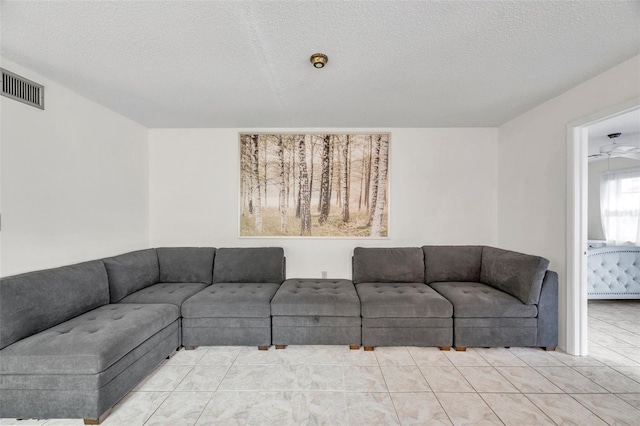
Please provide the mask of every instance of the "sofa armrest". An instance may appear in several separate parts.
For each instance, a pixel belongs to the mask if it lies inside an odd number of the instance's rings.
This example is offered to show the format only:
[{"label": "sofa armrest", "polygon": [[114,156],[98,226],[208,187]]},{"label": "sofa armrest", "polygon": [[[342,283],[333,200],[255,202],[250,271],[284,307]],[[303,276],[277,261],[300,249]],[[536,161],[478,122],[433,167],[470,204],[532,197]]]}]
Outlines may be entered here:
[{"label": "sofa armrest", "polygon": [[538,307],[537,340],[537,346],[542,347],[556,347],[558,343],[558,273],[548,270],[545,275],[542,284],[541,292]]}]

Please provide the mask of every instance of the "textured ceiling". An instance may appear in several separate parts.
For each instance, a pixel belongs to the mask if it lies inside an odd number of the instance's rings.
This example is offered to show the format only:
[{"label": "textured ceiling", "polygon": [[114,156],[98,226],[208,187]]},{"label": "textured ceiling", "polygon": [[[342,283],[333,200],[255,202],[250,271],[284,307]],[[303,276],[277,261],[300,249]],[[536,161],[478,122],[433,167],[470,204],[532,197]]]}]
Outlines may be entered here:
[{"label": "textured ceiling", "polygon": [[[1,1],[1,52],[4,57],[37,72],[148,127],[427,127],[496,126],[639,53],[640,49],[640,1],[506,1],[180,1],[89,1],[83,2]],[[329,55],[329,64],[322,71],[312,68],[308,56],[319,51]]]}]

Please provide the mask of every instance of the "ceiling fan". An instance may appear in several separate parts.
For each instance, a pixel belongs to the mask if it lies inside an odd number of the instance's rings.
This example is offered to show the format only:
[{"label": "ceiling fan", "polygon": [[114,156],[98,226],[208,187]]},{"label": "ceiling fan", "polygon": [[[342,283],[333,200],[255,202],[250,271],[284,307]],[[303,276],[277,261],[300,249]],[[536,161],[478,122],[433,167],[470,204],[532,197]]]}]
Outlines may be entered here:
[{"label": "ceiling fan", "polygon": [[589,160],[594,160],[600,158],[606,158],[623,157],[640,160],[640,147],[627,144],[616,143],[616,139],[620,137],[622,133],[612,133],[607,135],[612,143],[599,147],[599,153],[588,156]]}]

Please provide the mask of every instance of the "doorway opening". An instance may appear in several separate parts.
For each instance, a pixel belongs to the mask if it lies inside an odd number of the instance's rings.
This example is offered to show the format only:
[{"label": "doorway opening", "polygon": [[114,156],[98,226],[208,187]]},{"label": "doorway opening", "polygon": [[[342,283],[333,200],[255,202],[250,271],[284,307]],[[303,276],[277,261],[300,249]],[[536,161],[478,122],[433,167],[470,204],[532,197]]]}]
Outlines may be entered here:
[{"label": "doorway opening", "polygon": [[567,319],[566,348],[567,353],[579,356],[586,356],[588,352],[588,324],[587,313],[588,309],[587,276],[588,235],[589,231],[588,182],[589,127],[595,128],[608,120],[612,120],[630,112],[640,109],[640,97],[608,109],[582,118],[568,124],[567,129],[567,163],[567,250],[566,257],[567,261],[566,304]]}]

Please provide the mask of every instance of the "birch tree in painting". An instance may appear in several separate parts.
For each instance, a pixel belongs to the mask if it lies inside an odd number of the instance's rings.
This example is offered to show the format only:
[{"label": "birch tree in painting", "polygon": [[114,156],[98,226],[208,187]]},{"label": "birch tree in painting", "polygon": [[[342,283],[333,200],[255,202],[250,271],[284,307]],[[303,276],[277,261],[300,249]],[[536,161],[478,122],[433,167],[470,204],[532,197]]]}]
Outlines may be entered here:
[{"label": "birch tree in painting", "polygon": [[370,203],[370,197],[371,175],[372,162],[373,140],[373,136],[369,134],[368,139],[368,154],[366,160],[365,185],[365,189],[363,199],[364,205],[368,210]]},{"label": "birch tree in painting", "polygon": [[340,185],[341,187],[341,204],[342,204],[341,208],[342,218],[343,222],[349,222],[349,182],[350,178],[349,171],[349,150],[350,136],[346,135],[346,140],[342,147],[342,162],[344,165],[341,175]]},{"label": "birch tree in painting", "polygon": [[286,198],[285,175],[284,147],[282,137],[280,134],[278,137],[278,148],[279,170],[279,201],[280,223],[280,227],[282,231],[286,230],[287,223]]},{"label": "birch tree in painting", "polygon": [[327,221],[330,209],[330,139],[330,135],[325,135],[323,140],[322,161],[322,171],[320,189],[320,203],[319,201],[320,210],[319,223],[322,224]]},{"label": "birch tree in painting", "polygon": [[305,136],[301,135],[298,142],[299,150],[300,190],[300,215],[301,227],[300,236],[306,236],[311,235],[310,191],[307,171],[306,154],[306,149]]},{"label": "birch tree in painting", "polygon": [[267,158],[268,148],[268,142],[267,138],[263,138],[262,143],[263,149],[262,147],[263,161],[262,165],[264,172],[262,181],[263,185],[264,197],[261,197],[262,203],[261,208],[267,208],[268,200],[267,192],[268,190],[268,167],[269,163]]},{"label": "birch tree in painting", "polygon": [[341,158],[342,157],[341,152],[341,145],[339,137],[335,137],[334,144],[336,148],[337,155],[336,156],[337,161],[334,167],[336,170],[337,177],[338,183],[337,181],[336,202],[337,206],[341,208],[342,204],[342,195],[340,181],[342,178],[342,170],[343,164]]},{"label": "birch tree in painting", "polygon": [[253,156],[251,152],[252,143],[250,136],[247,136],[243,142],[242,151],[245,162],[241,169],[245,177],[246,193],[245,201],[246,200],[248,216],[253,217],[253,193],[255,182],[254,184],[253,163]]},{"label": "birch tree in painting", "polygon": [[378,175],[376,203],[372,220],[371,233],[371,237],[381,237],[382,221],[382,216],[385,205],[387,184],[388,152],[388,138],[379,138],[380,142]]},{"label": "birch tree in painting", "polygon": [[372,177],[373,181],[370,187],[370,200],[370,211],[369,220],[368,224],[371,225],[372,223],[377,201],[378,191],[379,175],[380,177],[379,170],[380,153],[381,143],[381,135],[378,135],[375,146],[373,150],[373,154]]},{"label": "birch tree in painting", "polygon": [[253,160],[253,181],[255,185],[253,193],[254,193],[256,198],[253,207],[255,214],[255,229],[260,232],[262,229],[261,199],[261,192],[259,174],[259,152],[258,135],[252,135],[251,139],[253,152],[252,154]]},{"label": "birch tree in painting", "polygon": [[247,195],[248,189],[247,176],[246,167],[247,169],[246,148],[246,136],[241,141],[241,148],[240,153],[241,161],[240,184],[241,214],[244,218],[247,204]]}]

